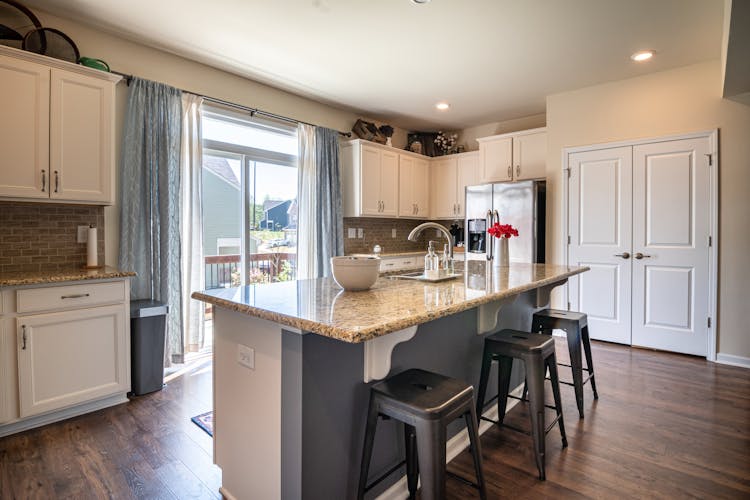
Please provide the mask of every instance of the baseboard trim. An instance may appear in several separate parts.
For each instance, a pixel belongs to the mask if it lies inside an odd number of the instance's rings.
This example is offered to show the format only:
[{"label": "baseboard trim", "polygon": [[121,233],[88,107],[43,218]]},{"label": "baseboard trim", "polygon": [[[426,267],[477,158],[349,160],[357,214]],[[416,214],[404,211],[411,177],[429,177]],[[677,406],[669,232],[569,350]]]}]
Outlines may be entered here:
[{"label": "baseboard trim", "polygon": [[[464,450],[469,447],[468,431],[464,429],[449,439],[446,445],[446,463],[450,462]],[[377,497],[377,500],[403,500],[409,497],[406,477],[404,474],[399,480]],[[484,412],[483,416],[496,421],[498,417],[497,405],[493,405],[492,407]],[[495,424],[480,419],[479,434],[481,435]],[[517,397],[521,397],[523,390],[523,384],[521,384],[510,393]],[[506,413],[512,409],[520,401],[512,399],[507,402]]]},{"label": "baseboard trim", "polygon": [[128,402],[128,398],[122,393],[99,400],[83,404],[46,414],[31,417],[6,424],[0,425],[0,437],[6,436],[34,428],[39,427],[95,411],[120,404]]},{"label": "baseboard trim", "polygon": [[732,354],[717,353],[716,358],[716,362],[722,364],[740,367],[746,368],[750,368],[750,358],[741,356],[731,355]]},{"label": "baseboard trim", "polygon": [[236,497],[230,493],[223,487],[223,486],[219,488],[219,492],[225,500],[237,500],[237,497]]}]

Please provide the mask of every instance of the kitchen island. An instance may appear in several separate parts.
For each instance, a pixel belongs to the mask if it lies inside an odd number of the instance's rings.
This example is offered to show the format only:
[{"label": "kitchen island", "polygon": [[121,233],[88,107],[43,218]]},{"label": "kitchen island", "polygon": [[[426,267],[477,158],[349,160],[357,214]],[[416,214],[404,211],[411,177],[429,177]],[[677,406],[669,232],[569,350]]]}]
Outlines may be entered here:
[{"label": "kitchen island", "polygon": [[[484,334],[504,328],[529,329],[533,311],[548,304],[551,290],[589,268],[538,264],[518,264],[496,269],[482,261],[467,261],[461,278],[434,284],[381,277],[370,291],[344,292],[329,278],[247,286],[193,293],[194,298],[214,305],[214,460],[222,469],[222,494],[228,498],[353,498],[356,492],[369,384],[406,368],[422,368],[478,384]],[[403,432],[392,420],[379,424],[371,470],[374,478],[403,459]],[[449,458],[462,449],[461,424],[457,421],[449,430]],[[371,493],[373,497],[390,487],[398,480],[397,473]],[[522,382],[520,373],[514,372],[515,384]]]}]

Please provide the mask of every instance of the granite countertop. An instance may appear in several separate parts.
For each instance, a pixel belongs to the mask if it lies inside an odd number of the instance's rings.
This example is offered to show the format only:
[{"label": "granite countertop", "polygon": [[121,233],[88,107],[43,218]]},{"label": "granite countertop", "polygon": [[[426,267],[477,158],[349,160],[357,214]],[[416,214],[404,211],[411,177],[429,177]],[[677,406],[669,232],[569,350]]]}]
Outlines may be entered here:
[{"label": "granite countertop", "polygon": [[109,279],[127,277],[134,277],[136,273],[129,271],[124,271],[114,267],[107,266],[97,269],[85,269],[81,267],[75,267],[54,271],[15,272],[11,273],[0,273],[0,287],[11,286],[17,286],[64,282],[88,280]]},{"label": "granite countertop", "polygon": [[394,279],[381,276],[370,290],[359,292],[344,291],[330,278],[304,280],[193,292],[193,298],[213,305],[351,343],[363,342],[392,332],[447,316],[526,291],[563,281],[569,277],[587,271],[589,267],[576,267],[545,264],[514,264],[505,268],[493,268],[484,261],[468,261],[462,278],[436,283]]}]

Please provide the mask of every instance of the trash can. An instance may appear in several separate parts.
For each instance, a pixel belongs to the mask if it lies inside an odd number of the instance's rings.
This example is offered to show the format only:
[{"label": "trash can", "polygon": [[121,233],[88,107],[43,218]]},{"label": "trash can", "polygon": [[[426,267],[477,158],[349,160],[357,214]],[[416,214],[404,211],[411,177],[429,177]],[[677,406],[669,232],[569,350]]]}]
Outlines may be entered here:
[{"label": "trash can", "polygon": [[152,300],[136,300],[131,302],[131,394],[138,396],[161,390],[163,386],[164,374],[164,362],[166,319],[168,311],[168,304]]}]

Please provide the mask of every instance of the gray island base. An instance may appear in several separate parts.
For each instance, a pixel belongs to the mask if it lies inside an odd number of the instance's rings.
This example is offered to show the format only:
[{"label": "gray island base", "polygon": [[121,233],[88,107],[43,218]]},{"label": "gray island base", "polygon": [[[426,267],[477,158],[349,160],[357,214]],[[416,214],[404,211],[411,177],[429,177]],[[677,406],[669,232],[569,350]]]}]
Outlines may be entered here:
[{"label": "gray island base", "polygon": [[[535,264],[513,264],[504,268],[493,268],[483,262],[469,261],[461,279],[435,284],[380,278],[371,291],[345,293],[329,278],[196,292],[193,298],[214,304],[214,461],[222,470],[222,494],[229,499],[342,499],[355,498],[370,385],[390,374],[410,368],[425,369],[478,384],[484,335],[505,328],[529,330],[532,312],[548,304],[550,291],[588,268]],[[392,421],[379,421],[370,473],[375,478],[402,460],[404,452],[402,425]],[[367,497],[396,497],[406,490],[404,470],[379,484]],[[469,445],[461,420],[449,427],[448,461]],[[521,366],[514,366],[512,388],[522,383]],[[498,409],[490,404],[484,414],[493,419]],[[487,394],[496,395],[495,382]],[[491,425],[483,421],[480,432]]]}]

